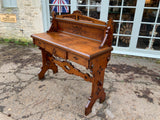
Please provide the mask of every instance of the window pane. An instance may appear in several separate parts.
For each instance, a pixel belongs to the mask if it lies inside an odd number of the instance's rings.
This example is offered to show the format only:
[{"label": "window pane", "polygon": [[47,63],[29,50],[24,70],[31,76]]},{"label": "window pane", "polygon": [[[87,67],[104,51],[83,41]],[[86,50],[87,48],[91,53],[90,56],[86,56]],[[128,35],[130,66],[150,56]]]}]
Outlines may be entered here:
[{"label": "window pane", "polygon": [[139,48],[146,49],[149,45],[149,43],[150,39],[148,38],[139,38],[137,44],[137,48]]},{"label": "window pane", "polygon": [[78,5],[88,5],[88,0],[77,0]]},{"label": "window pane", "polygon": [[115,46],[116,45],[117,37],[118,36],[113,36],[113,38],[112,45]]},{"label": "window pane", "polygon": [[157,25],[156,28],[156,33],[155,31],[156,37],[160,37],[160,25]]},{"label": "window pane", "polygon": [[61,6],[61,13],[64,14],[70,14],[70,6]]},{"label": "window pane", "polygon": [[136,6],[136,4],[137,0],[124,0],[124,6]]},{"label": "window pane", "polygon": [[70,4],[70,0],[59,0],[61,1],[57,0],[49,0],[49,3],[52,4],[59,4],[63,5]]},{"label": "window pane", "polygon": [[157,14],[157,10],[153,9],[144,9],[144,11],[142,21],[145,22],[155,22],[156,14]]},{"label": "window pane", "polygon": [[61,13],[66,14],[68,13],[69,15],[70,11],[70,6],[61,6],[57,5],[59,6],[50,5],[50,16],[53,10],[54,11],[57,13]]},{"label": "window pane", "polygon": [[158,18],[157,23],[160,23],[160,12]]},{"label": "window pane", "polygon": [[100,18],[100,7],[88,7],[90,8],[89,15],[91,17],[98,19]]},{"label": "window pane", "polygon": [[90,5],[100,5],[101,4],[101,0],[90,0]]},{"label": "window pane", "polygon": [[122,2],[122,0],[117,0],[119,1],[115,0],[110,0],[110,5],[113,6],[121,6]]},{"label": "window pane", "polygon": [[145,0],[145,7],[158,7],[159,3],[159,0]]},{"label": "window pane", "polygon": [[121,8],[109,8],[109,14],[108,18],[112,18],[114,20],[119,20],[120,14],[120,12]]},{"label": "window pane", "polygon": [[120,34],[124,34],[131,35],[132,29],[133,24],[131,23],[122,23],[120,29]]},{"label": "window pane", "polygon": [[82,13],[82,14],[87,16],[87,8],[89,7],[78,7],[78,11],[79,9]]},{"label": "window pane", "polygon": [[130,39],[130,37],[128,36],[120,36],[119,39],[118,46],[123,47],[129,47]]},{"label": "window pane", "polygon": [[114,22],[114,32],[112,32],[117,34],[118,32],[119,23],[118,22]]},{"label": "window pane", "polygon": [[134,19],[135,9],[133,8],[124,8],[123,11],[122,20],[131,21],[135,20]]},{"label": "window pane", "polygon": [[147,24],[141,24],[140,32],[139,35],[142,36],[151,36],[152,35],[153,25]]},{"label": "window pane", "polygon": [[160,50],[160,39],[155,39],[154,41],[153,39],[153,44],[152,48],[155,50]]}]

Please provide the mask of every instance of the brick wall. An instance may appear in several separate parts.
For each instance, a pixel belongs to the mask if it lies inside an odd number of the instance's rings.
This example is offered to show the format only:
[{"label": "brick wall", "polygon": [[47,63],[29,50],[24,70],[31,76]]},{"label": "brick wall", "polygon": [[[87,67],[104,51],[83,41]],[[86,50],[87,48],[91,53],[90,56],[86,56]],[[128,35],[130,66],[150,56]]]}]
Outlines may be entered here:
[{"label": "brick wall", "polygon": [[16,14],[17,20],[17,22],[15,23],[9,23],[1,22],[0,20],[0,38],[17,39],[24,39],[31,40],[30,35],[34,33],[44,32],[43,31],[42,13],[41,0],[17,0],[17,8],[4,8],[2,5],[2,0],[0,0],[0,14]]}]

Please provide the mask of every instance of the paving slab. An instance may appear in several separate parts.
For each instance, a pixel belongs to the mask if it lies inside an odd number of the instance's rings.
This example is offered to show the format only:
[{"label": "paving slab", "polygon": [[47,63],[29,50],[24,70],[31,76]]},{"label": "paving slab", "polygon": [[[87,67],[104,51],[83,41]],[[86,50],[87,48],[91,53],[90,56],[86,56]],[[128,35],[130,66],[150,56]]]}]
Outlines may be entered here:
[{"label": "paving slab", "polygon": [[[50,70],[46,73],[44,80],[39,81],[37,75],[40,70],[41,66],[41,54],[38,48],[27,47],[10,44],[8,45],[0,44],[0,120],[160,120],[160,68],[159,59],[145,58],[121,55],[112,54],[112,57],[105,71],[104,87],[106,94],[106,99],[101,105],[98,100],[94,105],[91,113],[87,116],[84,115],[84,110],[91,92],[91,83],[85,81],[81,78],[74,75],[66,74],[59,66],[58,68],[59,72],[55,74]],[[90,72],[83,67],[75,63],[71,63],[77,67],[84,72]]]}]

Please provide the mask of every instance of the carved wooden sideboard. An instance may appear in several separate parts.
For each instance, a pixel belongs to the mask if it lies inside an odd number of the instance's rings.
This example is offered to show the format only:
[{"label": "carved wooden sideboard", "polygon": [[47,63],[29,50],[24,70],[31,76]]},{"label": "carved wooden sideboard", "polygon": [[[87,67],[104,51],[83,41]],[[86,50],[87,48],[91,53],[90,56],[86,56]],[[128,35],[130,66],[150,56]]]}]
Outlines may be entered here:
[{"label": "carved wooden sideboard", "polygon": [[[110,58],[111,52],[113,48],[111,47],[112,43],[113,31],[113,23],[111,19],[109,20],[107,24],[105,22],[92,18],[82,15],[80,11],[75,11],[71,14],[56,16],[53,11],[52,16],[53,17],[51,26],[49,30],[45,33],[33,34],[31,36],[35,45],[39,46],[42,53],[42,62],[43,64],[40,72],[38,75],[39,79],[43,79],[45,74],[48,69],[52,69],[53,73],[57,73],[58,69],[57,64],[64,69],[64,71],[70,74],[74,74],[83,78],[83,79],[92,83],[92,88],[91,95],[89,99],[88,103],[85,108],[85,115],[88,115],[91,111],[93,105],[98,98],[101,104],[105,99],[105,94],[103,86],[104,77],[105,69]],[[88,69],[90,69],[91,75],[82,72],[78,69],[73,66],[68,60],[72,61],[84,66]]]}]

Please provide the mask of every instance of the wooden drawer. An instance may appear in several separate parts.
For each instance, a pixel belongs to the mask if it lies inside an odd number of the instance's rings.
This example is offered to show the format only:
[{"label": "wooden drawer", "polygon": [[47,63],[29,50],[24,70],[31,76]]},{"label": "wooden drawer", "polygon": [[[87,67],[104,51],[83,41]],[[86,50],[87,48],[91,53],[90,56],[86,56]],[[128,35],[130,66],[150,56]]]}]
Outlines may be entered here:
[{"label": "wooden drawer", "polygon": [[53,55],[57,57],[62,57],[60,58],[66,59],[66,56],[67,52],[66,51],[59,48],[53,48]]},{"label": "wooden drawer", "polygon": [[86,67],[88,67],[88,60],[83,58],[83,57],[70,53],[68,53],[68,59],[72,61],[77,63]]},{"label": "wooden drawer", "polygon": [[65,59],[66,59],[66,51],[59,48],[57,48],[54,46],[48,43],[46,43],[37,39],[35,39],[34,42],[36,45],[44,49],[51,54],[57,57],[59,57]]},{"label": "wooden drawer", "polygon": [[45,43],[37,39],[34,39],[34,44],[42,48],[46,47],[45,46]]},{"label": "wooden drawer", "polygon": [[55,46],[48,44],[45,45],[45,50],[51,54],[57,57],[59,57],[65,59],[66,59],[66,51],[59,48],[56,48]]}]

